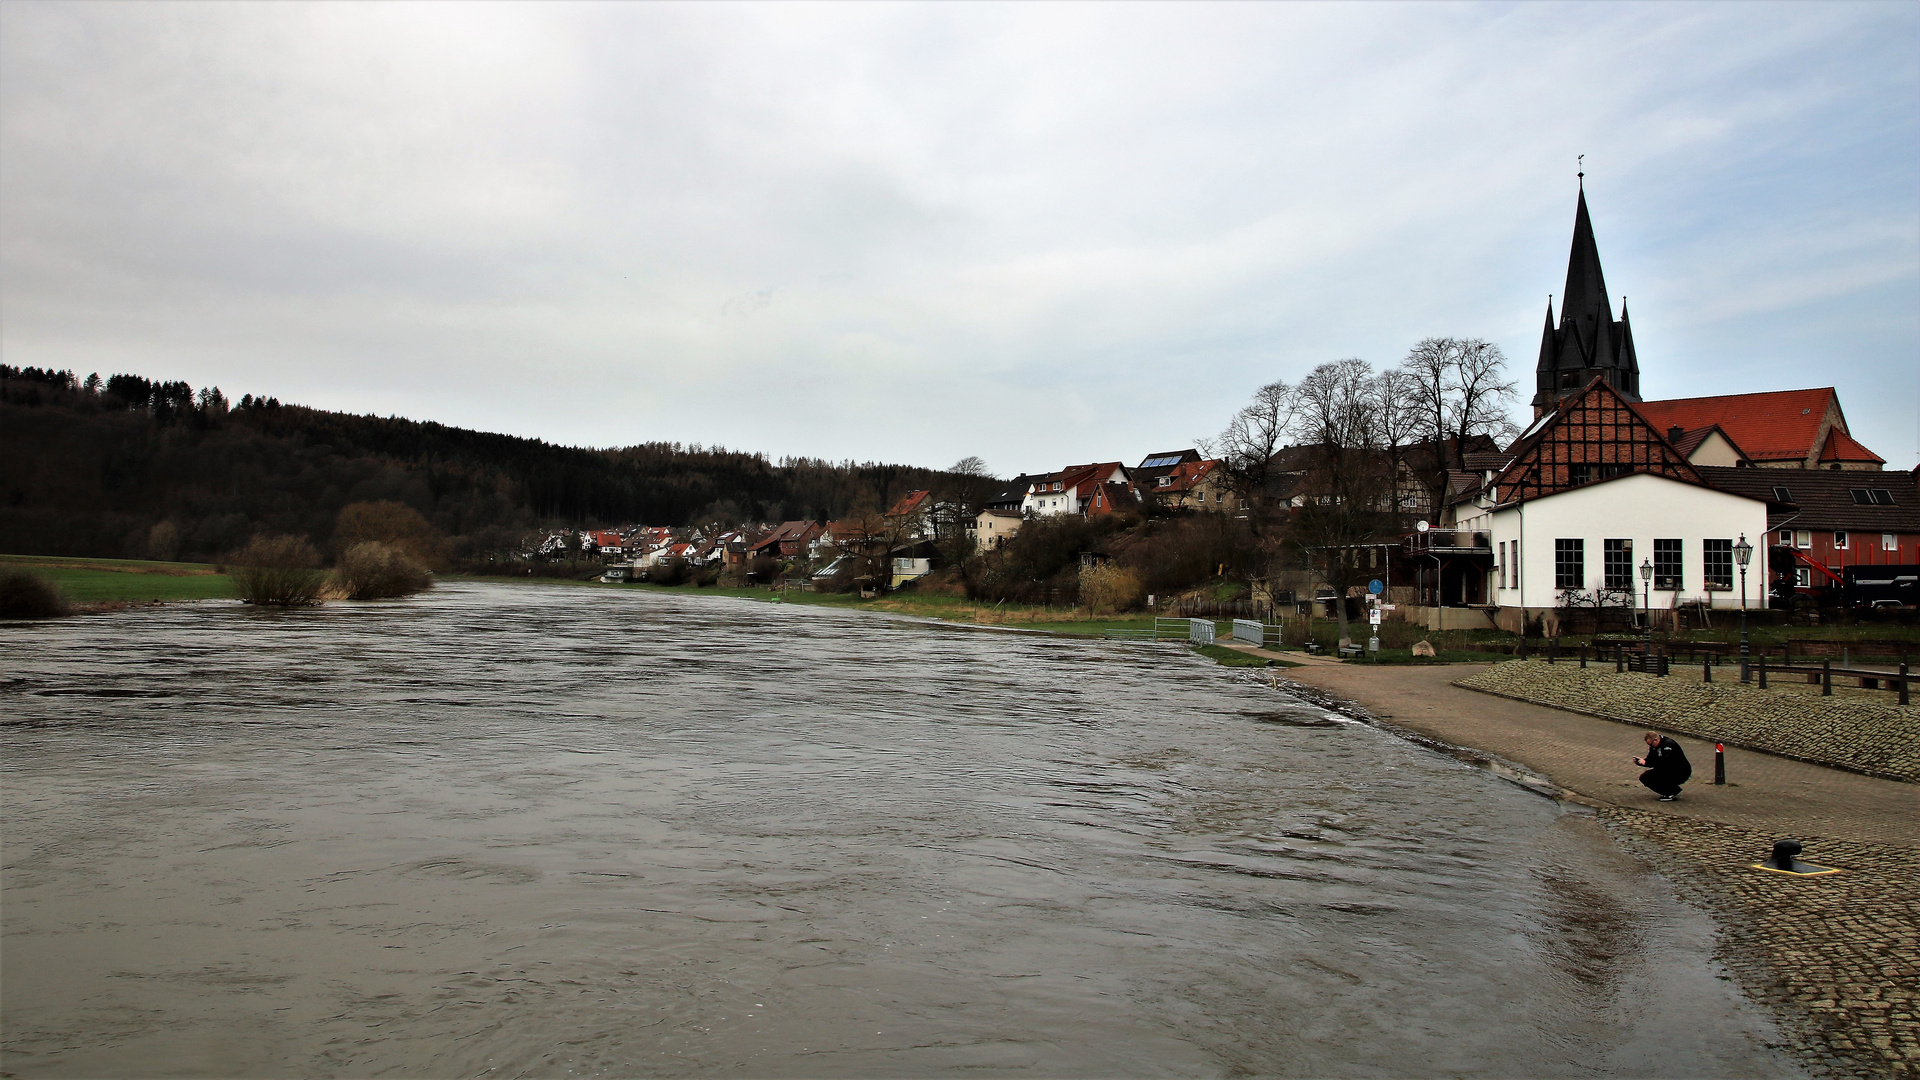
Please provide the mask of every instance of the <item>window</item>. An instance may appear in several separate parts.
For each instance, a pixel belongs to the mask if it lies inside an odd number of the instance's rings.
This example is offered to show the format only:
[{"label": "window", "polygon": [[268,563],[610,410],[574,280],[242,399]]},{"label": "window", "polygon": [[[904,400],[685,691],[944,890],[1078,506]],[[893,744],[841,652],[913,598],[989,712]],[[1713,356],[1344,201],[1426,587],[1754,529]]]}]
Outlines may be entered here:
[{"label": "window", "polygon": [[1556,589],[1584,589],[1584,539],[1555,539],[1555,567]]},{"label": "window", "polygon": [[1894,501],[1891,491],[1886,489],[1874,489],[1852,488],[1850,494],[1855,504],[1860,505],[1893,505]]},{"label": "window", "polygon": [[1570,467],[1570,482],[1576,485],[1589,483],[1593,478],[1593,467],[1588,464],[1576,464]]},{"label": "window", "polygon": [[1833,535],[1833,547],[1837,550],[1846,550],[1849,546],[1849,538],[1848,533],[1841,531],[1836,531]]},{"label": "window", "polygon": [[1797,567],[1795,573],[1795,585],[1799,588],[1807,588],[1811,587],[1810,574],[1810,569],[1806,567]]},{"label": "window", "polygon": [[1780,534],[1779,543],[1783,546],[1792,546],[1793,542],[1793,536],[1791,531],[1787,530],[1782,530]]},{"label": "window", "polygon": [[1579,379],[1580,373],[1576,371],[1561,372],[1560,379],[1560,388],[1577,388],[1580,384]]},{"label": "window", "polygon": [[1773,497],[1776,502],[1789,503],[1793,501],[1789,487],[1775,485],[1772,488]]},{"label": "window", "polygon": [[1703,544],[1703,573],[1705,586],[1731,589],[1733,585],[1734,569],[1731,539],[1704,539]]},{"label": "window", "polygon": [[1505,541],[1498,543],[1498,557],[1496,567],[1499,588],[1503,589],[1507,588],[1507,545]]},{"label": "window", "polygon": [[1633,589],[1633,552],[1631,539],[1608,539],[1604,541],[1603,558],[1603,575],[1604,587],[1610,589]]},{"label": "window", "polygon": [[1897,534],[1882,534],[1881,541],[1883,551],[1897,552],[1899,547]]},{"label": "window", "polygon": [[1664,591],[1676,591],[1682,587],[1683,567],[1683,542],[1679,539],[1655,539],[1653,555],[1654,575],[1652,588]]},{"label": "window", "polygon": [[1794,534],[1794,546],[1803,549],[1810,549],[1812,546],[1812,532],[1809,530],[1797,530]]}]

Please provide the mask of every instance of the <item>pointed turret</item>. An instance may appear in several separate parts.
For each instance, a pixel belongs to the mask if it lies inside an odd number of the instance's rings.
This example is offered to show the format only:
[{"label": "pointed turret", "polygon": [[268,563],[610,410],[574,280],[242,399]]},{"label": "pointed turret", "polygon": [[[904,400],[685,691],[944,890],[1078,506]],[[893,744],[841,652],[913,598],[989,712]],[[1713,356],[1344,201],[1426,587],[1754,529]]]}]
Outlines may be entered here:
[{"label": "pointed turret", "polygon": [[1537,390],[1533,403],[1536,417],[1553,407],[1559,399],[1584,387],[1596,375],[1603,375],[1610,385],[1631,400],[1638,400],[1638,368],[1625,319],[1614,321],[1584,191],[1582,176],[1559,322],[1553,325],[1551,301],[1536,374]]}]

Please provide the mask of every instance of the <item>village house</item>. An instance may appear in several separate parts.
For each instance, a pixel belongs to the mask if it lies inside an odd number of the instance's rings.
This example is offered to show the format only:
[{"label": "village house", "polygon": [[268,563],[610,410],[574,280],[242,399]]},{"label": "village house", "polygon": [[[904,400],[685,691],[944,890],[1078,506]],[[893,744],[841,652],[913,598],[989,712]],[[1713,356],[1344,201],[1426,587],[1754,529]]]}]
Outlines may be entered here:
[{"label": "village house", "polygon": [[1663,613],[1687,606],[1739,608],[1734,546],[1743,539],[1758,546],[1767,533],[1767,500],[1714,487],[1604,379],[1597,376],[1575,398],[1560,399],[1509,449],[1510,461],[1486,483],[1455,503],[1445,552],[1424,549],[1437,563],[1456,563],[1459,593],[1440,600],[1487,605],[1496,624],[1517,631],[1522,621],[1575,607],[1640,607]]},{"label": "village house", "polygon": [[1763,565],[1758,563],[1749,570],[1773,596],[1783,599],[1790,593],[1812,595],[1826,589],[1845,588],[1850,568],[1897,566],[1920,570],[1920,472],[1766,468],[1701,468],[1702,475],[1712,486],[1767,501],[1769,539],[1753,541],[1768,551]]},{"label": "village house", "polygon": [[[1020,506],[1022,514],[1036,517],[1086,513],[1095,501],[1095,495],[1104,495],[1103,486],[1108,484],[1131,485],[1128,471],[1122,463],[1111,462],[1070,466],[1058,472],[1035,478]],[[1103,497],[1101,501],[1105,512],[1110,512],[1112,497]]]},{"label": "village house", "polygon": [[1017,532],[1025,519],[1018,511],[998,508],[990,508],[979,511],[969,529],[969,536],[981,550],[990,550],[1000,547]]},{"label": "village house", "polygon": [[1713,431],[1729,446],[1713,458],[1689,456],[1697,465],[1738,466],[1741,460],[1728,460],[1732,454],[1756,467],[1848,471],[1881,470],[1885,461],[1850,436],[1835,388],[1823,388],[1638,402],[1637,411],[1652,425],[1669,433],[1670,440],[1682,445],[1690,438]]}]

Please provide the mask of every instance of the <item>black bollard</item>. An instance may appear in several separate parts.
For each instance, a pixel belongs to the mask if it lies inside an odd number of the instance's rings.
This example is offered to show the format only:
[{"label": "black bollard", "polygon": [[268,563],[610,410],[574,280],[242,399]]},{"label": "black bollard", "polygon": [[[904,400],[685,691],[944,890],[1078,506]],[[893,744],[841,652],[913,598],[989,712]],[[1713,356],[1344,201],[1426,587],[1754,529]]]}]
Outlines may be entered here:
[{"label": "black bollard", "polygon": [[1625,655],[1624,646],[1616,645],[1615,649],[1616,665],[1616,673],[1624,672],[1625,668]]},{"label": "black bollard", "polygon": [[1703,683],[1712,683],[1712,669],[1711,660],[1703,662]]},{"label": "black bollard", "polygon": [[1822,689],[1822,696],[1831,696],[1832,685],[1831,680],[1831,658],[1822,658],[1822,665],[1821,681]]},{"label": "black bollard", "polygon": [[1715,752],[1714,775],[1713,784],[1722,786],[1726,784],[1725,771],[1725,757],[1724,744],[1716,743]]},{"label": "black bollard", "polygon": [[1579,666],[1583,669],[1587,667],[1587,657],[1588,645],[1583,643],[1580,648],[1580,657]]},{"label": "black bollard", "polygon": [[1909,667],[1907,656],[1903,652],[1900,668],[1900,685],[1898,701],[1900,705],[1905,706],[1909,704],[1909,691],[1908,687]]},{"label": "black bollard", "polygon": [[1776,869],[1791,872],[1795,871],[1795,857],[1802,852],[1803,847],[1799,842],[1791,840],[1784,840],[1774,843],[1772,854],[1766,863]]},{"label": "black bollard", "polygon": [[1758,687],[1763,690],[1767,689],[1767,677],[1766,654],[1761,652],[1758,658]]}]

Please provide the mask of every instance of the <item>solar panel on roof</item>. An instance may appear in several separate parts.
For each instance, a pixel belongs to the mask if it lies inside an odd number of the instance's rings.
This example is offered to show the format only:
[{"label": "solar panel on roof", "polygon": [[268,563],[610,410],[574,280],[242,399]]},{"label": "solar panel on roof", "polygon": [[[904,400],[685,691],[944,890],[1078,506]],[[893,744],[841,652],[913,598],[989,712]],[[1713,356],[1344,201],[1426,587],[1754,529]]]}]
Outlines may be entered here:
[{"label": "solar panel on roof", "polygon": [[1142,463],[1141,468],[1153,468],[1178,464],[1181,459],[1181,455],[1167,455],[1150,458]]}]

